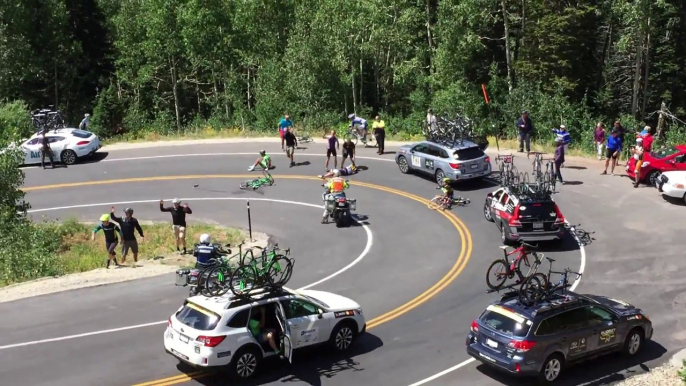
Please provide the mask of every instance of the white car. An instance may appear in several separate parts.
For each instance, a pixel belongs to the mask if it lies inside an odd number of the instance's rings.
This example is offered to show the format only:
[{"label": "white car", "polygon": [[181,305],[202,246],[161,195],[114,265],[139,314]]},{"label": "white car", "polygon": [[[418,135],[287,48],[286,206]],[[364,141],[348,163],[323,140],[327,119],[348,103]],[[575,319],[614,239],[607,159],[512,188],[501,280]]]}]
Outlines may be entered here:
[{"label": "white car", "polygon": [[294,290],[284,288],[280,290],[262,292],[245,299],[231,296],[213,297],[198,296],[190,297],[169,319],[167,328],[164,334],[165,351],[184,363],[200,369],[226,367],[231,375],[238,380],[250,379],[258,370],[263,358],[280,354],[273,351],[267,342],[259,343],[249,328],[249,323],[253,310],[262,307],[265,313],[265,328],[274,329],[277,333],[276,343],[281,349],[281,355],[292,362],[292,350],[328,342],[331,349],[337,351],[347,350],[358,336],[366,331],[366,323],[360,305],[352,300],[332,293],[312,290]]},{"label": "white car", "polygon": [[666,171],[656,178],[656,186],[661,193],[668,196],[681,199],[686,203],[686,171]]},{"label": "white car", "polygon": [[[54,161],[70,165],[74,164],[78,159],[92,155],[101,147],[101,143],[98,137],[91,132],[73,128],[66,128],[49,131],[45,134],[49,140],[51,149],[54,155]],[[25,154],[23,165],[41,164],[41,146],[42,136],[35,133],[32,137],[24,141],[19,145]],[[49,162],[46,156],[46,162]]]}]

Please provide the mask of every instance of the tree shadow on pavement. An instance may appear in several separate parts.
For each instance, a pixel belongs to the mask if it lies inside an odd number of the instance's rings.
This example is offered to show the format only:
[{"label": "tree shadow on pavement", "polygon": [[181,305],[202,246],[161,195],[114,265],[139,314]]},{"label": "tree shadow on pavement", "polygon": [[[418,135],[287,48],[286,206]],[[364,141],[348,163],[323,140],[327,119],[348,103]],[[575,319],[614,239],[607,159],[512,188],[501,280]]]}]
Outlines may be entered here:
[{"label": "tree shadow on pavement", "polygon": [[[237,385],[262,385],[272,383],[301,382],[314,386],[319,386],[323,384],[322,379],[330,379],[340,375],[344,378],[346,373],[364,371],[365,369],[360,361],[354,357],[369,353],[383,346],[382,340],[376,336],[369,333],[362,334],[347,353],[324,353],[325,349],[316,347],[295,351],[293,355],[293,363],[289,364],[286,360],[281,360],[274,358],[268,358],[262,362],[260,372],[253,381],[230,383]],[[199,378],[194,381],[206,386],[223,386],[228,383],[226,374],[216,374],[211,376]],[[194,371],[179,367],[179,371],[186,372]]]},{"label": "tree shadow on pavement", "polygon": [[[617,353],[572,365],[565,369],[559,380],[555,381],[555,385],[562,386],[571,386],[583,384],[587,386],[599,386],[621,381],[629,377],[643,373],[650,370],[645,363],[662,357],[667,351],[662,345],[653,341],[647,341],[641,352],[632,358],[626,358]],[[481,363],[475,368],[483,374],[504,385],[511,386],[529,386],[536,383],[534,378],[514,378]]]}]

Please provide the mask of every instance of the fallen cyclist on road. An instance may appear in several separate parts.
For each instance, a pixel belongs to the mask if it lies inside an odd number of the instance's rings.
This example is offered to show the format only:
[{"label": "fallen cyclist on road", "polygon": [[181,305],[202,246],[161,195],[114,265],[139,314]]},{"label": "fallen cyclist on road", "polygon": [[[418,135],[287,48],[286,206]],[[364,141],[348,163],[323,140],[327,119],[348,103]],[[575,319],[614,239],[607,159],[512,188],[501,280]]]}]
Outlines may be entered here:
[{"label": "fallen cyclist on road", "polygon": [[333,169],[330,171],[323,175],[318,175],[318,178],[324,179],[328,179],[331,178],[336,175],[336,172],[339,172],[339,175],[344,176],[348,176],[353,175],[358,173],[358,168],[354,165],[352,165],[347,167],[339,169]]},{"label": "fallen cyclist on road", "polygon": [[441,186],[441,190],[444,194],[445,199],[448,204],[447,205],[448,209],[452,207],[453,200],[454,198],[454,192],[453,187],[452,187],[450,178],[445,177],[447,178],[443,178],[442,184]]},{"label": "fallen cyclist on road", "polygon": [[261,166],[263,169],[268,170],[271,168],[271,159],[269,155],[268,154],[267,155],[265,150],[261,150],[260,155],[261,157],[257,159],[253,165],[247,170],[250,171],[254,171],[257,166]]}]

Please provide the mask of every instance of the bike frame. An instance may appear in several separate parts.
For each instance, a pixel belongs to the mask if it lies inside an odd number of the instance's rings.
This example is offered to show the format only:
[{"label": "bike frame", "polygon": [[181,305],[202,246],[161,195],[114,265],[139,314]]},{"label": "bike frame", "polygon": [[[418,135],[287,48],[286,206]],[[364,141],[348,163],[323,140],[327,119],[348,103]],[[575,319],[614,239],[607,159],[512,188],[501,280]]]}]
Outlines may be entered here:
[{"label": "bike frame", "polygon": [[[505,261],[508,262],[507,267],[507,275],[510,276],[515,273],[516,273],[520,281],[527,279],[522,274],[517,268],[517,263],[522,259],[526,259],[528,264],[528,256],[530,252],[526,250],[526,245],[521,245],[510,252],[503,250],[504,256]],[[509,261],[509,257],[517,252],[517,256],[510,265]]]}]

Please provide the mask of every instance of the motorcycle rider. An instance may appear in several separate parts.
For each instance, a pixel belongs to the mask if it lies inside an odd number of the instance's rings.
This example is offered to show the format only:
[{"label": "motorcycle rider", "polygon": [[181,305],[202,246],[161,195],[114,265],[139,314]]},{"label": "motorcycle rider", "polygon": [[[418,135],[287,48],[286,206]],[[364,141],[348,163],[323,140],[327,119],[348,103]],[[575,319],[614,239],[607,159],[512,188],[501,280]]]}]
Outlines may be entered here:
[{"label": "motorcycle rider", "polygon": [[219,252],[215,246],[211,244],[211,239],[209,234],[202,234],[200,237],[200,243],[196,245],[193,252],[193,256],[196,257],[196,263],[195,268],[199,269],[207,267],[213,263],[212,259],[219,259],[221,256]]},{"label": "motorcycle rider", "polygon": [[348,116],[349,119],[353,119],[349,127],[350,129],[355,128],[357,132],[361,134],[362,136],[362,140],[366,142],[367,128],[367,120],[360,117],[358,117],[353,113]]},{"label": "motorcycle rider", "polygon": [[[349,188],[349,184],[345,179],[341,178],[341,174],[339,170],[335,170],[333,176],[325,185],[325,192],[323,195],[324,202],[330,196],[346,195],[344,193],[345,189]],[[325,208],[322,220],[323,224],[328,222],[329,211]]]}]

